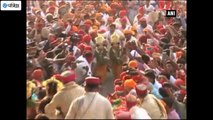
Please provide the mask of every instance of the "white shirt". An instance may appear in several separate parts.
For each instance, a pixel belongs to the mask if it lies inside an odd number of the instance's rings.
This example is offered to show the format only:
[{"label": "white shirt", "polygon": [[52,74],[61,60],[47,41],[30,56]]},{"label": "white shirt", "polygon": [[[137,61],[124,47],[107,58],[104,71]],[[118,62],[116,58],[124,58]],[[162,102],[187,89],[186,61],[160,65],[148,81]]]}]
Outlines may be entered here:
[{"label": "white shirt", "polygon": [[156,9],[153,7],[154,6],[150,4],[149,6],[145,5],[144,8],[147,14],[148,13],[154,11]]},{"label": "white shirt", "polygon": [[176,80],[171,74],[169,81],[173,84],[174,84]]},{"label": "white shirt", "polygon": [[135,50],[133,50],[130,52],[131,56],[136,57],[141,57],[141,55]]},{"label": "white shirt", "polygon": [[68,25],[65,30],[65,34],[68,34],[71,29],[71,25]]},{"label": "white shirt", "polygon": [[158,90],[158,89],[162,87],[162,86],[156,79],[155,82],[153,86]]},{"label": "white shirt", "polygon": [[[82,84],[84,83],[85,75],[90,76],[92,76],[91,67],[91,63],[89,64],[85,58],[81,55],[82,56],[80,56],[75,60],[78,61],[83,61],[79,63],[77,63],[77,67],[75,68],[75,72],[77,77],[76,78],[76,83],[81,85]],[[88,73],[85,68],[86,67],[88,67],[89,68]]]},{"label": "white shirt", "polygon": [[151,119],[151,118],[148,114],[146,110],[140,107],[136,106],[135,106],[130,109],[131,119]]},{"label": "white shirt", "polygon": [[105,22],[106,24],[109,17],[109,15],[105,13],[103,13],[102,21],[103,19]]},{"label": "white shirt", "polygon": [[114,119],[113,113],[112,109],[111,104],[105,97],[96,92],[87,92],[86,94],[80,97],[79,97],[72,102],[67,114],[65,118],[66,119]]},{"label": "white shirt", "polygon": [[150,67],[145,63],[144,62],[143,66],[145,70],[150,69]]},{"label": "white shirt", "polygon": [[[87,63],[89,62],[81,55],[80,57],[75,60],[78,61],[82,61],[82,62],[77,64],[77,67],[82,68],[87,66],[89,69],[87,73],[88,76],[92,76],[91,67],[91,63]],[[85,70],[85,72],[86,72],[86,71]]]},{"label": "white shirt", "polygon": [[156,77],[157,76],[161,73],[158,69],[159,68],[156,68],[152,70],[156,73]]},{"label": "white shirt", "polygon": [[46,16],[44,12],[42,10],[41,13],[41,17],[45,20],[46,20]]}]

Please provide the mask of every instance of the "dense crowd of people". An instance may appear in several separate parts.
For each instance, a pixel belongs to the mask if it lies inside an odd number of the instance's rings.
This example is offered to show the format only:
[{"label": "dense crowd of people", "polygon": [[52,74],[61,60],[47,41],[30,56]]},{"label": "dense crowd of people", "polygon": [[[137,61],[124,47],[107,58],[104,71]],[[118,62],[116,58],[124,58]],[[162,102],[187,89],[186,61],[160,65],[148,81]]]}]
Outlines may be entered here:
[{"label": "dense crowd of people", "polygon": [[[30,1],[27,1],[27,38],[26,36],[27,49],[27,119],[108,119],[186,119],[187,89],[186,91],[187,71],[186,55],[187,49],[187,44],[186,31],[187,27],[186,18],[186,0],[180,0],[105,0],[97,1],[75,0],[38,0]],[[100,91],[102,85],[108,80],[113,81],[114,92],[106,96],[102,95]],[[166,10],[176,10],[177,14],[176,17],[165,17]],[[108,73],[112,73],[113,79],[109,79]]]}]

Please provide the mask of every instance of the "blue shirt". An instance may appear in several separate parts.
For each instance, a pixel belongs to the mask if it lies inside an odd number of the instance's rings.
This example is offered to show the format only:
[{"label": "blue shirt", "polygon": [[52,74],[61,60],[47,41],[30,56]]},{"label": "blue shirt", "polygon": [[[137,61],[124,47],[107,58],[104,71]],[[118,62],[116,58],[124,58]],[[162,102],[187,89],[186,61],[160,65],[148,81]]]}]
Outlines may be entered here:
[{"label": "blue shirt", "polygon": [[158,89],[151,83],[149,84],[151,85],[153,89],[152,88],[151,94],[152,94],[159,99],[162,99],[163,98],[160,94]]},{"label": "blue shirt", "polygon": [[162,86],[156,79],[155,82],[153,85],[157,90],[160,90],[158,89],[162,87]]}]

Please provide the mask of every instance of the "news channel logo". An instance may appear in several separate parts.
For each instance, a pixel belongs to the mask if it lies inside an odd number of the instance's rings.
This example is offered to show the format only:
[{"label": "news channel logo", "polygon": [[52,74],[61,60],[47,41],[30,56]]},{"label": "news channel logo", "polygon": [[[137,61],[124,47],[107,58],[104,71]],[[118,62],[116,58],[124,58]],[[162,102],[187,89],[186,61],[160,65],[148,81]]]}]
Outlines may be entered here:
[{"label": "news channel logo", "polygon": [[21,1],[1,1],[1,11],[20,11],[21,9]]},{"label": "news channel logo", "polygon": [[166,10],[166,17],[176,17],[176,10]]}]

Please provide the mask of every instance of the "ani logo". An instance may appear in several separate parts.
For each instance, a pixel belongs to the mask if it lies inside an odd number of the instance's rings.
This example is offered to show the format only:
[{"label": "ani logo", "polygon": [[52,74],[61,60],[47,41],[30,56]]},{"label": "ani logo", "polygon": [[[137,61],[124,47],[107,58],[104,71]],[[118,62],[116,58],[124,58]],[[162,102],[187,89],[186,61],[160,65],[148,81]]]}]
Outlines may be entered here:
[{"label": "ani logo", "polygon": [[166,10],[166,17],[176,17],[176,10]]}]

